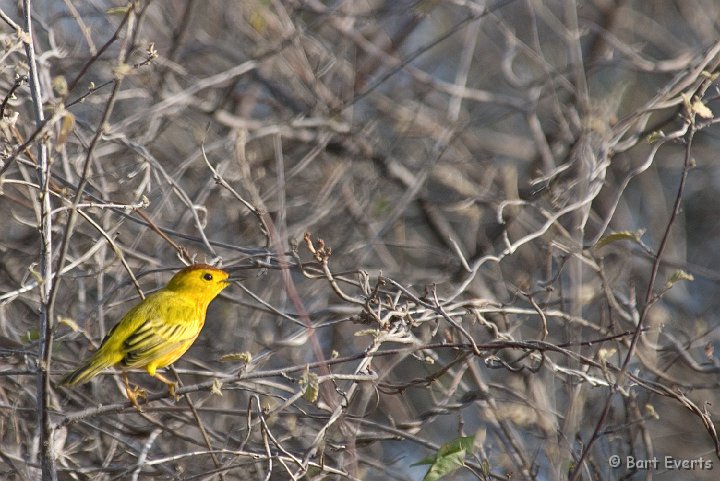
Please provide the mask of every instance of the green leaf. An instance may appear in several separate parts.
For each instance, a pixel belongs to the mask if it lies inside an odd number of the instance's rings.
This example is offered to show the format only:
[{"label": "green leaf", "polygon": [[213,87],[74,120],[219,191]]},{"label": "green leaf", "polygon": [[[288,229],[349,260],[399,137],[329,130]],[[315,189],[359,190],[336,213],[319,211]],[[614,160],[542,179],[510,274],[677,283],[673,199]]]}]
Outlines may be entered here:
[{"label": "green leaf", "polygon": [[645,408],[647,415],[657,420],[661,419],[660,418],[660,417],[657,413],[653,405],[649,403],[645,405]]},{"label": "green leaf", "polygon": [[21,338],[21,340],[24,344],[28,344],[29,343],[34,342],[40,339],[40,332],[38,329],[34,328],[29,330],[28,330],[25,335]]},{"label": "green leaf", "polygon": [[645,229],[641,229],[635,232],[629,231],[621,231],[612,233],[604,236],[596,243],[595,247],[600,248],[617,241],[624,240],[629,240],[639,245],[642,245],[641,238],[644,233],[645,233]]},{"label": "green leaf", "polygon": [[475,440],[475,436],[468,436],[466,437],[460,437],[452,441],[441,446],[436,455],[428,457],[410,466],[425,465],[430,465],[429,469],[422,481],[435,481],[446,475],[451,473],[464,466],[464,460],[468,451],[471,451]]},{"label": "green leaf", "polygon": [[73,330],[75,332],[76,332],[80,331],[80,327],[78,325],[72,318],[64,316],[57,316],[57,323],[59,324],[63,324],[67,326]]},{"label": "green leaf", "polygon": [[113,7],[106,10],[105,13],[108,15],[120,15],[124,16],[129,11],[131,7],[129,3],[128,5],[120,7]]},{"label": "green leaf", "polygon": [[373,337],[377,337],[381,334],[380,330],[376,329],[364,329],[366,330],[361,330],[356,332],[353,334],[355,337],[359,337],[369,335]]},{"label": "green leaf", "polygon": [[252,360],[252,354],[248,351],[244,351],[246,352],[232,353],[224,355],[220,358],[220,361],[227,362],[236,361],[240,361],[248,365]]},{"label": "green leaf", "polygon": [[670,288],[676,283],[680,281],[693,281],[694,279],[693,275],[682,270],[678,270],[670,277],[666,283],[666,288]]},{"label": "green leaf", "polygon": [[647,136],[646,140],[649,144],[653,144],[660,140],[664,139],[665,138],[665,134],[661,131],[655,131],[653,132]]}]

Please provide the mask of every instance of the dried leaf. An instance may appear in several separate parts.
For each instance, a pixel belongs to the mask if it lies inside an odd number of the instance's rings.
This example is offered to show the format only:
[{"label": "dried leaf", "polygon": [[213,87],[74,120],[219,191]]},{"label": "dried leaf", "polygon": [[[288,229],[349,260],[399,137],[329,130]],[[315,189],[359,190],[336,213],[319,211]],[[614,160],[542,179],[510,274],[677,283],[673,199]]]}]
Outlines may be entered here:
[{"label": "dried leaf", "polygon": [[217,379],[213,379],[213,384],[211,388],[211,393],[218,396],[222,396],[222,383],[221,381]]},{"label": "dried leaf", "polygon": [[126,63],[120,63],[113,68],[113,75],[116,80],[120,80],[132,72],[132,66]]},{"label": "dried leaf", "polygon": [[57,96],[61,97],[65,97],[69,94],[67,80],[64,76],[60,75],[52,78],[52,84],[53,90]]},{"label": "dried leaf", "polygon": [[32,40],[32,39],[29,33],[21,29],[16,29],[16,33],[20,41],[26,44],[31,44]]},{"label": "dried leaf", "polygon": [[299,382],[301,387],[303,388],[303,397],[309,402],[314,403],[318,400],[319,386],[318,375],[315,373],[309,371],[309,367],[307,367],[302,377]]},{"label": "dried leaf", "polygon": [[700,99],[699,99],[692,103],[692,112],[705,119],[709,119],[714,117],[712,110],[705,105]]},{"label": "dried leaf", "polygon": [[75,116],[67,111],[63,116],[61,128],[58,136],[56,148],[57,149],[62,146],[66,142],[69,135],[74,129],[75,125]]}]

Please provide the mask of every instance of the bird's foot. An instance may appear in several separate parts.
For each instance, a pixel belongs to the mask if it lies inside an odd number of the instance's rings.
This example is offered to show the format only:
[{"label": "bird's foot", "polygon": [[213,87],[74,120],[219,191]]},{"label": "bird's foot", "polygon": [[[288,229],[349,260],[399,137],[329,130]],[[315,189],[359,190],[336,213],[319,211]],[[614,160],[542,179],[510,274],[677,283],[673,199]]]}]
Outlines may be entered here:
[{"label": "bird's foot", "polygon": [[172,381],[168,379],[164,376],[159,373],[154,373],[154,377],[167,385],[169,394],[176,402],[181,398],[176,394],[177,383]]},{"label": "bird's foot", "polygon": [[180,399],[180,396],[176,394],[177,383],[174,383],[174,382],[167,385],[169,394],[176,402]]},{"label": "bird's foot", "polygon": [[126,393],[128,398],[135,408],[140,412],[143,412],[138,402],[138,398],[142,398],[143,400],[147,400],[147,396],[146,391],[138,386],[134,386],[133,388],[129,388],[129,386],[126,386]]},{"label": "bird's foot", "polygon": [[128,398],[135,408],[140,412],[143,412],[138,402],[138,398],[142,398],[147,401],[147,396],[145,390],[136,385],[133,389],[131,387],[126,373],[123,373],[123,378],[126,390],[126,394]]}]

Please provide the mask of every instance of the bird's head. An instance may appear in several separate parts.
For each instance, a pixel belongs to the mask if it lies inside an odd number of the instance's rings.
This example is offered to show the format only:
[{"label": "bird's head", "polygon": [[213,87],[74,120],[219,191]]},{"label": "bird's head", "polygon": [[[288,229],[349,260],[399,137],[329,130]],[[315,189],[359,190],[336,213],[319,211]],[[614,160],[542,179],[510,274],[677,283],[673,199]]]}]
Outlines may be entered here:
[{"label": "bird's head", "polygon": [[167,289],[173,291],[182,292],[205,301],[209,302],[221,292],[226,287],[231,283],[228,280],[229,274],[221,269],[205,264],[195,264],[187,267],[176,273],[167,285]]}]

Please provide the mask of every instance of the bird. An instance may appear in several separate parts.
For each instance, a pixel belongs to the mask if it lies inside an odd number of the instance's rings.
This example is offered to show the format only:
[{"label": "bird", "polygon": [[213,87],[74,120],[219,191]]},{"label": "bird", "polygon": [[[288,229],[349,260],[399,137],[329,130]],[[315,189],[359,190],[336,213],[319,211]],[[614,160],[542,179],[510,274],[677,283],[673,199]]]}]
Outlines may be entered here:
[{"label": "bird", "polygon": [[126,313],[106,335],[97,351],[76,369],[65,376],[60,382],[60,386],[73,387],[87,382],[104,370],[114,366],[120,368],[123,376],[127,397],[137,410],[141,412],[138,397],[146,398],[145,391],[137,386],[131,390],[127,370],[144,368],[149,375],[166,384],[170,395],[176,399],[176,384],[157,371],[172,364],[180,358],[195,341],[204,325],[208,306],[215,297],[232,282],[227,271],[205,264],[193,264],[177,272],[165,287],[149,295]]}]

